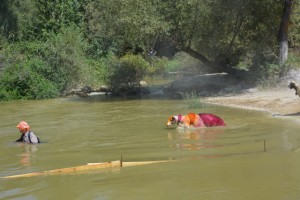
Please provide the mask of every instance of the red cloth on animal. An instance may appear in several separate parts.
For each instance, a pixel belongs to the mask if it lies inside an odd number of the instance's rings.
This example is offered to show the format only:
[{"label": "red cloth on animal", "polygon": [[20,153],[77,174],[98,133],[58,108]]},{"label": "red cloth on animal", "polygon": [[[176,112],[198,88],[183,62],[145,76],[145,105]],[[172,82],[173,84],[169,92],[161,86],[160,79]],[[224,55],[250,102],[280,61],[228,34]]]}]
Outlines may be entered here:
[{"label": "red cloth on animal", "polygon": [[207,113],[199,113],[198,115],[200,116],[203,122],[206,127],[217,126],[224,126],[226,125],[223,119],[213,114]]}]

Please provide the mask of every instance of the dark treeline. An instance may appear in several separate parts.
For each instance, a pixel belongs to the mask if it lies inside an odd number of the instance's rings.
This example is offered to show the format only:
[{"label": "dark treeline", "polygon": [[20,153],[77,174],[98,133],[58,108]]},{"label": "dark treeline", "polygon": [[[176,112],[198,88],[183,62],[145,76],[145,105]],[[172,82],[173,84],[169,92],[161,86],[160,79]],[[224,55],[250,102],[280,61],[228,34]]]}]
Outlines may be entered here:
[{"label": "dark treeline", "polygon": [[[27,0],[0,0],[0,100],[53,98],[61,95],[80,84],[87,84],[94,86],[105,83],[113,88],[117,88],[126,83],[126,87],[133,87],[132,83],[138,83],[146,75],[156,75],[166,70],[168,59],[172,59],[178,52],[183,52],[197,59],[211,72],[223,72],[234,73],[238,70],[247,70],[254,81],[260,80],[272,76],[279,76],[285,69],[299,64],[300,31],[299,2],[295,0],[156,0],[149,1],[141,0]],[[148,55],[151,50],[156,51],[155,55]],[[285,51],[284,43],[288,47]]]}]

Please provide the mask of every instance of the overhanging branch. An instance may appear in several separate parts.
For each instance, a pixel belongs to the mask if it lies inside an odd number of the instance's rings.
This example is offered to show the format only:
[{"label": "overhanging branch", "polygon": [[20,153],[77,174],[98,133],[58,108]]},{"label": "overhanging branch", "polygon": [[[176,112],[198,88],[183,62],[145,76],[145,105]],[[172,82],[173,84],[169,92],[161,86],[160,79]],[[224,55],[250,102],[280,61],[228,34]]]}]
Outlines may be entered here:
[{"label": "overhanging branch", "polygon": [[182,50],[191,56],[199,60],[205,65],[206,65],[212,69],[212,71],[217,72],[224,72],[224,66],[222,66],[218,63],[216,63],[207,59],[206,57],[193,49],[189,47],[186,47],[183,49]]}]

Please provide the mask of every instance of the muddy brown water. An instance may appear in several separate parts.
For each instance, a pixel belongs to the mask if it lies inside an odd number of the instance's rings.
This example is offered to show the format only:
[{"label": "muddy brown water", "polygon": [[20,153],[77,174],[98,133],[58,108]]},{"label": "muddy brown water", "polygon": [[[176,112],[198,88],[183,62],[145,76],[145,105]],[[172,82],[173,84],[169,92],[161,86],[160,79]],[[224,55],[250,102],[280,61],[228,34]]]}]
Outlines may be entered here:
[{"label": "muddy brown water", "polygon": [[[300,125],[296,122],[285,118],[273,117],[268,113],[256,111],[235,109],[226,107],[208,106],[201,109],[190,109],[180,100],[155,99],[133,100],[106,100],[94,98],[85,100],[74,98],[37,101],[17,101],[0,103],[0,177],[11,175],[82,165],[91,162],[103,162],[120,159],[121,154],[124,161],[171,160],[178,160],[173,162],[131,167],[89,171],[82,173],[12,179],[8,180],[0,179],[0,199],[26,199],[30,200],[41,199],[97,199],[105,200],[120,199],[124,200],[143,199],[171,199],[226,199],[230,200],[277,199],[300,199],[300,136],[299,131]],[[225,128],[208,128],[185,131],[181,129],[163,127],[169,115],[190,112],[209,112],[222,116],[229,126]],[[38,145],[28,145],[11,142],[20,136],[15,126],[22,120],[26,120],[31,126],[33,131],[39,136],[43,143]]]}]

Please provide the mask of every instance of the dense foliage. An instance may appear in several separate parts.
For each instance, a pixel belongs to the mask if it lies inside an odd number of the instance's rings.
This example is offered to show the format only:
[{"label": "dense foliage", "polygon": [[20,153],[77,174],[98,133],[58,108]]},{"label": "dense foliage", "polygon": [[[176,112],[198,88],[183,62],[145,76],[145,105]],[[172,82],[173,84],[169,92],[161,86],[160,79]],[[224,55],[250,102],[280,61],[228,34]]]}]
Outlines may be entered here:
[{"label": "dense foliage", "polygon": [[116,94],[125,96],[132,95],[139,95],[140,93],[140,82],[145,75],[147,70],[149,67],[149,63],[148,63],[144,60],[142,56],[126,55],[118,59],[111,59],[110,67],[108,69],[107,78],[106,76],[107,82],[111,88],[113,93]]},{"label": "dense foliage", "polygon": [[[231,73],[233,69],[243,69],[255,74],[253,81],[264,79],[270,76],[278,76],[282,70],[299,63],[300,30],[299,3],[295,0],[289,0],[293,5],[293,10],[290,20],[289,33],[290,57],[286,65],[279,65],[278,32],[282,16],[284,0],[159,0],[122,0],[118,1],[106,0],[49,0],[0,0],[0,100],[21,99],[37,99],[57,97],[79,84],[86,84],[96,86],[104,83],[115,89],[125,85],[126,90],[134,83],[138,83],[146,75],[155,75],[170,66],[165,57],[171,59],[179,52],[184,52],[200,61],[199,67],[204,67],[210,72],[226,71]],[[153,48],[157,55],[149,55],[148,51]]]}]

